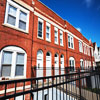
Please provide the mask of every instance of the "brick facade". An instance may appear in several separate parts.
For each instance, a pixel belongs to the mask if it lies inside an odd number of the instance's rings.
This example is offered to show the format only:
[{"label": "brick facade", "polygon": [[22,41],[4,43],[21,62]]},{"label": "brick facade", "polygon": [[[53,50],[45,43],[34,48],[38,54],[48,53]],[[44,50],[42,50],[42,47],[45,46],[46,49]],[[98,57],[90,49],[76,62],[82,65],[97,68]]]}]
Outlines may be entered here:
[{"label": "brick facade", "polygon": [[[6,6],[6,1],[8,0],[1,0],[0,3],[0,42],[0,49],[1,51],[4,47],[11,46],[16,46],[21,48],[26,51],[27,55],[27,62],[26,73],[26,77],[29,78],[31,77],[31,67],[37,66],[37,52],[38,50],[42,50],[43,52],[43,66],[46,67],[46,53],[49,51],[51,53],[52,57],[52,64],[50,65],[54,66],[54,57],[55,53],[58,53],[59,57],[59,66],[60,64],[60,57],[63,53],[64,57],[64,67],[70,66],[69,65],[69,59],[70,57],[74,57],[75,61],[75,65],[76,67],[80,67],[80,59],[91,61],[91,66],[93,66],[94,57],[91,54],[91,49],[93,46],[93,44],[88,40],[78,31],[70,24],[66,21],[61,18],[51,10],[44,5],[40,2],[36,0],[33,0],[34,3],[32,3],[32,0],[18,0],[18,2],[22,1],[26,4],[30,6],[33,10],[33,12],[29,10],[29,32],[27,33],[15,29],[5,25],[4,23]],[[83,41],[82,44],[84,43],[90,47],[90,56],[84,54],[84,47],[83,49],[83,53],[80,53],[79,50],[79,39]],[[42,15],[43,23],[43,39],[41,39],[37,38],[38,28],[38,17],[40,17],[40,19]],[[46,20],[48,20],[51,26],[51,42],[47,42],[46,39]],[[68,32],[71,32],[73,35],[74,45],[74,49],[72,49],[68,48]],[[58,26],[58,44],[57,46],[54,42],[54,29],[55,25]],[[60,46],[60,30],[64,31],[63,32],[63,46]],[[23,7],[23,3],[21,6]],[[44,76],[46,73],[45,71]],[[17,1],[15,0],[14,0],[15,2]],[[28,9],[27,7],[26,9]]]}]

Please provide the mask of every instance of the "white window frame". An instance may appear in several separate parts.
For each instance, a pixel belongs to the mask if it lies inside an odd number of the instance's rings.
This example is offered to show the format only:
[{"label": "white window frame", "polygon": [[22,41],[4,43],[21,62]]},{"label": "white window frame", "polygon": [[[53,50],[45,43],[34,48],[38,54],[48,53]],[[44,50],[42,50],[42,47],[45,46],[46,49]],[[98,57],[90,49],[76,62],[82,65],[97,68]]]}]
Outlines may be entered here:
[{"label": "white window frame", "polygon": [[[82,59],[80,59],[80,66],[83,70],[84,68],[84,60]],[[83,66],[81,66],[82,64],[83,62]]]},{"label": "white window frame", "polygon": [[[6,10],[5,15],[4,25],[15,29],[23,32],[28,33],[29,31],[29,12],[30,14],[29,10],[26,9],[17,4],[11,0],[7,0],[6,6]],[[8,23],[7,24],[8,13],[9,5],[10,5],[16,8],[17,10],[16,16],[17,14],[16,19],[15,26]],[[19,19],[20,11],[21,11],[27,14],[26,28],[26,30],[20,29],[19,26]]]},{"label": "white window frame", "polygon": [[[47,21],[46,23],[46,28],[48,25],[49,29],[49,40],[47,37],[46,40],[47,41],[51,42],[51,26]],[[47,34],[47,29],[46,32]]]},{"label": "white window frame", "polygon": [[[73,72],[75,69],[75,61],[74,57],[70,57],[69,60],[69,65],[70,67],[74,67],[74,68]],[[72,66],[72,61],[74,61],[74,66]],[[70,62],[71,60],[71,64],[70,66]]]},{"label": "white window frame", "polygon": [[62,43],[60,42],[60,46],[63,46],[63,31],[60,30],[60,34],[62,34],[62,38],[60,36],[60,41],[62,39]]},{"label": "white window frame", "polygon": [[[42,37],[40,37],[38,36],[38,32],[37,32],[37,38],[39,38],[39,39],[43,39],[44,35],[43,35],[43,27],[44,27],[44,22],[43,19],[40,18],[38,18],[38,27],[37,28],[39,27],[39,22],[41,22],[42,23]],[[38,30],[39,31],[39,30]]]},{"label": "white window frame", "polygon": [[90,56],[90,48],[88,46],[88,56]]},{"label": "white window frame", "polygon": [[[2,51],[1,49],[0,56],[0,79],[3,79],[1,78],[5,76],[3,76],[1,76],[2,63],[3,55],[4,50],[5,51],[12,52],[12,62],[11,71],[11,75],[10,76],[6,76],[4,77],[7,78],[11,79],[14,78],[26,78],[26,68],[27,54],[26,53],[22,48],[13,46],[7,46],[9,47],[5,47]],[[17,76],[15,75],[16,69],[15,71],[16,67],[16,61],[17,53],[23,53],[24,55],[24,72],[22,76]]]},{"label": "white window frame", "polygon": [[[58,28],[55,27],[54,30],[54,43],[57,44],[58,44]],[[55,41],[55,37],[57,37],[57,42]],[[57,35],[55,35],[55,31],[57,31]]]},{"label": "white window frame", "polygon": [[[74,39],[73,36],[72,36],[69,34],[68,33],[68,37],[70,37],[70,47],[68,44],[68,48],[69,48],[74,49]],[[72,43],[73,43],[73,48],[71,47],[71,43]],[[72,38],[72,42],[71,42],[71,38]],[[69,44],[69,41],[68,42]]]},{"label": "white window frame", "polygon": [[84,54],[87,54],[87,48],[85,44],[84,45]]},{"label": "white window frame", "polygon": [[91,55],[94,56],[93,52],[93,48],[91,48]]},{"label": "white window frame", "polygon": [[79,41],[79,50],[82,54],[83,52],[83,48],[82,43],[83,42]]}]

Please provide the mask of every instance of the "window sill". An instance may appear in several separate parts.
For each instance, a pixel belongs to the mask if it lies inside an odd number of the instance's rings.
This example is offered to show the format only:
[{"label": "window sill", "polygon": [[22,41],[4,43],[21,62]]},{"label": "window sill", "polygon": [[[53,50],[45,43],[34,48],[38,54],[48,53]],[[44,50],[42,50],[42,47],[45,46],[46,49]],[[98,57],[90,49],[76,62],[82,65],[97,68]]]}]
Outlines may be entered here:
[{"label": "window sill", "polygon": [[43,40],[43,38],[39,37],[37,37],[38,39]]},{"label": "window sill", "polygon": [[50,40],[45,40],[50,43],[52,41]]},{"label": "window sill", "polygon": [[74,48],[68,47],[69,49],[73,49],[74,51]]},{"label": "window sill", "polygon": [[81,53],[84,53],[80,51],[78,51]]},{"label": "window sill", "polygon": [[1,25],[14,29],[18,31],[23,32],[27,34],[29,33],[29,32],[22,30],[11,25],[7,24],[5,24],[5,23]]},{"label": "window sill", "polygon": [[0,81],[13,80],[21,79],[25,79],[27,77],[23,76],[17,76],[13,77],[0,77]]},{"label": "window sill", "polygon": [[64,47],[64,45],[60,44],[60,46]]},{"label": "window sill", "polygon": [[58,43],[54,43],[54,44],[59,45]]}]

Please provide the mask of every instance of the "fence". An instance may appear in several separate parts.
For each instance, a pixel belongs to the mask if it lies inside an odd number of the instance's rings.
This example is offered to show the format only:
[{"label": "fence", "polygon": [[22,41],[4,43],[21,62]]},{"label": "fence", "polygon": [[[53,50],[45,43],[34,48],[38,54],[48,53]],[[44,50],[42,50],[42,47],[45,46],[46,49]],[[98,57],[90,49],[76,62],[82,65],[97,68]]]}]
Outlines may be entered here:
[{"label": "fence", "polygon": [[0,100],[10,99],[13,100],[100,100],[100,70],[98,69],[94,70],[90,70],[82,71],[78,69],[77,72],[69,73],[68,73],[61,75],[52,76],[42,77],[26,79],[13,80],[5,81],[1,81],[0,84]]}]

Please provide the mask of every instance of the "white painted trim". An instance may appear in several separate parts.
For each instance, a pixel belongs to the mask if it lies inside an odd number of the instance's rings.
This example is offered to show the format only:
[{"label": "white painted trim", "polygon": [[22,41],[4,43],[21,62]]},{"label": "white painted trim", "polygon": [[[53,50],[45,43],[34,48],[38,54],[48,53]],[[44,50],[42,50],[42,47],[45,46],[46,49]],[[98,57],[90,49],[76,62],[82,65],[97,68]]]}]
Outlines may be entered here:
[{"label": "white painted trim", "polygon": [[61,24],[53,18],[48,15],[47,14],[43,12],[39,9],[36,7],[35,8],[36,10],[40,12],[44,15],[51,19],[61,26],[63,27],[63,25]]},{"label": "white painted trim", "polygon": [[[20,0],[13,0],[14,1],[27,9],[33,12],[34,12],[34,8],[33,8],[27,4]],[[8,0],[10,1],[12,0],[10,0]],[[32,1],[32,3],[33,3],[33,2]]]}]

